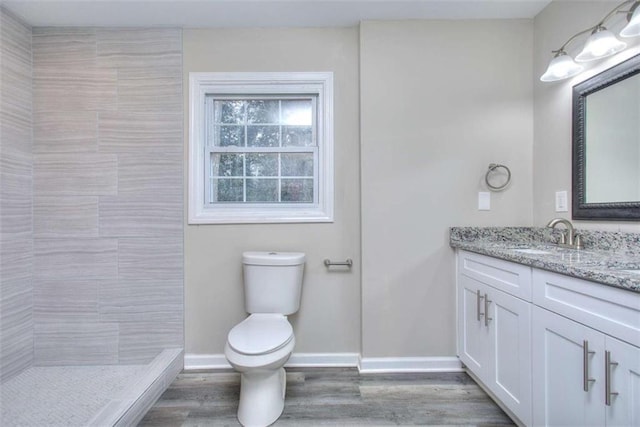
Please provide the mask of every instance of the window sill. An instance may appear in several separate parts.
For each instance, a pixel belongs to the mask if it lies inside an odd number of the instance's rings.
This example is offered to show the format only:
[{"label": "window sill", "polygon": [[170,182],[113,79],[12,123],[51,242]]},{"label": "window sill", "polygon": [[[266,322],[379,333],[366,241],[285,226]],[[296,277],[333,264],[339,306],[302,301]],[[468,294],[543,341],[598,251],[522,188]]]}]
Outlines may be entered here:
[{"label": "window sill", "polygon": [[294,211],[288,211],[280,209],[266,212],[263,208],[260,212],[243,209],[230,209],[222,211],[217,209],[214,211],[201,211],[189,216],[188,223],[193,225],[200,224],[240,224],[261,223],[265,224],[274,223],[330,223],[334,221],[333,216],[325,212],[318,210],[301,211],[297,209]]}]

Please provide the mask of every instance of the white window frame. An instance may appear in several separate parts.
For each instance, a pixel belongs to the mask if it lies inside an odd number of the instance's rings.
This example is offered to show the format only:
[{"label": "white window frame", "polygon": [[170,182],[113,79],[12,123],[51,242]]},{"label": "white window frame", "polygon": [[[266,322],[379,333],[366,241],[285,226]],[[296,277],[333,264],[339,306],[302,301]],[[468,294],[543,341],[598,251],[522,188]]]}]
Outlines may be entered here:
[{"label": "white window frame", "polygon": [[[209,72],[190,72],[189,77],[189,171],[188,220],[189,224],[280,223],[333,222],[334,176],[333,159],[333,72],[264,72],[256,73],[234,72],[225,73]],[[205,162],[207,162],[205,100],[208,94],[219,95],[241,95],[252,96],[282,94],[317,96],[317,136],[318,150],[317,185],[314,189],[318,194],[316,203],[307,204],[285,203],[253,203],[212,205],[207,203],[205,193],[207,180]]]}]

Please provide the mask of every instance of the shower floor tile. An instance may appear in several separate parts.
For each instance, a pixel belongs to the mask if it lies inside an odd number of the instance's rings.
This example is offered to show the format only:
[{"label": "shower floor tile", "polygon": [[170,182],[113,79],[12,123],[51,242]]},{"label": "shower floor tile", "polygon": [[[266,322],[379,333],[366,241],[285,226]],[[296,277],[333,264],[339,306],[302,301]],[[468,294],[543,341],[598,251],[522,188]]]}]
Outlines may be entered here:
[{"label": "shower floor tile", "polygon": [[0,406],[0,423],[3,427],[18,426],[84,426],[105,406],[116,396],[121,395],[138,378],[146,371],[148,365],[106,365],[104,366],[76,366],[32,367],[1,385]]}]

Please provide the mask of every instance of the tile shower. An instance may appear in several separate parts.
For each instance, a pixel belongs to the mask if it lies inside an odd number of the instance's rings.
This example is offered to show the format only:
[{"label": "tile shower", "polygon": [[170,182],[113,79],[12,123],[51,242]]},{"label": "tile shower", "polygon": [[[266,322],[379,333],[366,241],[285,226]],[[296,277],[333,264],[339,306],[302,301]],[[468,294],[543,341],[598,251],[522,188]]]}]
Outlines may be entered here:
[{"label": "tile shower", "polygon": [[182,366],[183,328],[183,134],[182,33],[176,29],[30,28],[1,8],[1,91],[0,274],[0,369],[2,384],[2,425],[23,424],[36,425],[48,420],[64,425],[131,423]]}]

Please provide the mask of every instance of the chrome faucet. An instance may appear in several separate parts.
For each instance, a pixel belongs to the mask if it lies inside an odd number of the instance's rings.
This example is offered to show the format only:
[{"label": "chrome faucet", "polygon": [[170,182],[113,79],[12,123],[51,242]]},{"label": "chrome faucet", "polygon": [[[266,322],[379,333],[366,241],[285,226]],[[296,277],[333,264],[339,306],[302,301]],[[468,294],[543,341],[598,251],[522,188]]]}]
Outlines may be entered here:
[{"label": "chrome faucet", "polygon": [[557,244],[561,247],[569,248],[574,249],[582,249],[583,247],[582,240],[581,236],[576,233],[574,228],[570,221],[562,218],[555,218],[548,222],[547,227],[551,228],[555,228],[556,225],[561,224],[565,225],[567,230],[562,232],[560,242]]}]

